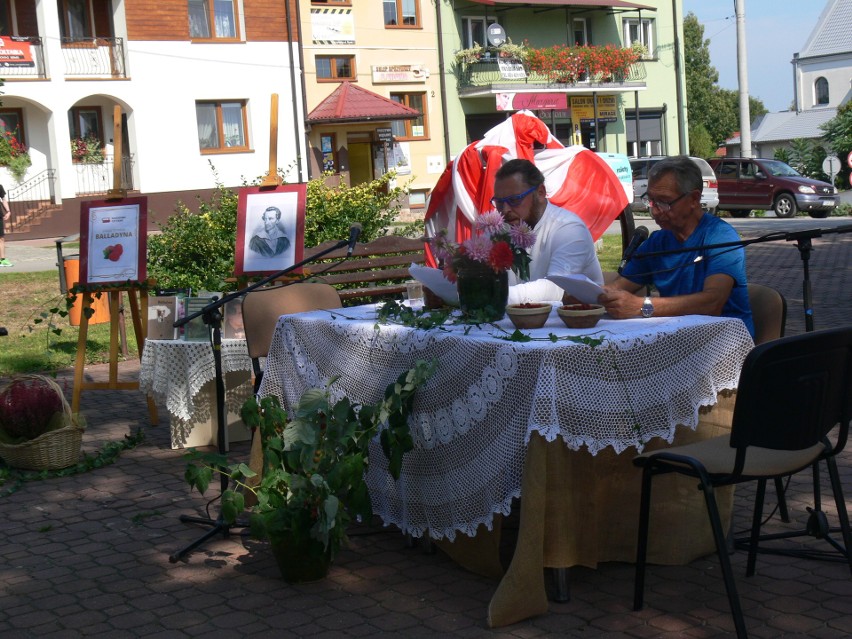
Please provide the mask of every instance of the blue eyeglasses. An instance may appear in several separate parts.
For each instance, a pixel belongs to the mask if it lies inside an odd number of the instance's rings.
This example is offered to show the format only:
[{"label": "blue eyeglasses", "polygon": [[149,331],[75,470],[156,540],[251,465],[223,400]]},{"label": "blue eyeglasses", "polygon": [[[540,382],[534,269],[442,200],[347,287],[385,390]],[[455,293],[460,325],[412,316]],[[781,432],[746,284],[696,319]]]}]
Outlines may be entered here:
[{"label": "blue eyeglasses", "polygon": [[527,196],[538,188],[538,186],[534,186],[521,193],[501,198],[493,197],[491,198],[490,203],[499,211],[503,210],[504,205],[509,205],[510,207],[514,207],[520,204]]}]

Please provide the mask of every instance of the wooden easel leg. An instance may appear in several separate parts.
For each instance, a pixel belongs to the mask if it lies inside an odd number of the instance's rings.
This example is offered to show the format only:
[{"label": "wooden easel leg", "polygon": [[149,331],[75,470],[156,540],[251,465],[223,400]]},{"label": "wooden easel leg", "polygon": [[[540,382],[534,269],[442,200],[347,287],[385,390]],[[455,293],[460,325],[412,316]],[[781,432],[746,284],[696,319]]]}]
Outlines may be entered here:
[{"label": "wooden easel leg", "polygon": [[85,363],[85,358],[89,315],[86,311],[91,308],[92,302],[92,298],[91,293],[82,293],[82,306],[78,340],[77,352],[75,362],[74,386],[72,396],[72,413],[79,413],[80,395],[82,390],[83,374]]},{"label": "wooden easel leg", "polygon": [[120,291],[110,291],[109,296],[110,320],[110,337],[109,360],[109,387],[114,388],[118,378],[118,358],[119,336],[119,319]]}]

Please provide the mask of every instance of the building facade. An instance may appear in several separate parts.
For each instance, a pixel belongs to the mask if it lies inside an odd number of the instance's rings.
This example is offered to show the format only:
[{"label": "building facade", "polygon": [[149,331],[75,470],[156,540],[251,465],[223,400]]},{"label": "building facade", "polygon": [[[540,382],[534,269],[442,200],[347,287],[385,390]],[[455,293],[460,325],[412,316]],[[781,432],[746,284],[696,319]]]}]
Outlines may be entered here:
[{"label": "building facade", "polygon": [[[682,22],[681,3],[664,0],[647,0],[641,3],[618,0],[520,2],[516,0],[440,0],[446,16],[443,43],[448,71],[448,113],[451,149],[456,152],[517,110],[526,108],[535,112],[564,144],[582,144],[593,150],[636,156],[677,153],[687,145],[685,126],[685,100],[683,88]],[[638,59],[626,66],[606,59],[625,51],[639,51]]]},{"label": "building facade", "polygon": [[[192,195],[207,192],[218,184],[233,186],[265,173],[269,164],[271,94],[280,94],[277,165],[287,170],[289,181],[299,181],[307,175],[302,131],[305,114],[300,85],[296,0],[69,0],[6,0],[2,30],[5,87],[0,110],[0,128],[27,147],[32,164],[19,181],[7,168],[0,168],[0,180],[9,192],[13,208],[12,233],[58,236],[79,230],[79,198],[101,196],[114,187],[116,132],[121,135],[120,188],[147,194],[154,218],[166,219],[179,199],[191,203]],[[49,214],[51,229],[32,230],[33,222]]]},{"label": "building facade", "polygon": [[401,184],[407,184],[411,192],[409,206],[415,210],[424,206],[427,195],[445,166],[444,140],[446,134],[443,123],[436,8],[432,0],[301,0],[302,53],[304,61],[310,171],[312,178],[326,173],[331,181],[338,180],[350,185],[366,183],[394,168]]}]

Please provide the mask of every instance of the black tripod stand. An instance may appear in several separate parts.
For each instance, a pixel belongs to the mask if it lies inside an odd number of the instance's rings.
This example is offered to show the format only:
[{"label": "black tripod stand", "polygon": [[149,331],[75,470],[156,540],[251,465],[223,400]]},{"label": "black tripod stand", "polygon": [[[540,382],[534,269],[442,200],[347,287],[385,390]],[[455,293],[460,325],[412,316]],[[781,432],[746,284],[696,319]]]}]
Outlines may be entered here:
[{"label": "black tripod stand", "polygon": [[[221,351],[221,328],[222,314],[220,309],[229,302],[245,295],[256,289],[338,249],[349,246],[347,257],[351,256],[361,228],[359,224],[354,224],[350,230],[350,238],[339,242],[320,252],[293,265],[268,276],[246,288],[213,300],[202,309],[175,322],[174,326],[179,327],[200,316],[211,329],[211,339],[214,361],[216,401],[216,416],[217,450],[223,456],[226,452],[226,444],[225,387],[222,366]],[[180,521],[187,523],[195,523],[212,527],[196,540],[169,556],[169,561],[175,563],[189,553],[220,533],[227,539],[232,528],[245,528],[246,524],[228,524],[220,512],[216,519],[184,515],[180,515]],[[228,477],[220,467],[220,496],[228,487]],[[287,282],[285,286],[296,282]]]}]

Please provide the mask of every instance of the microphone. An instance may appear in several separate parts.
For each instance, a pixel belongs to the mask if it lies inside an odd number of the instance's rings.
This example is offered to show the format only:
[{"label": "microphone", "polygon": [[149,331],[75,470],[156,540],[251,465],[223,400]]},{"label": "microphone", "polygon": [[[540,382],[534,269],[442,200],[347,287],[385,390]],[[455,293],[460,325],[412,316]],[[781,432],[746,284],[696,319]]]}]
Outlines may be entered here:
[{"label": "microphone", "polygon": [[353,254],[357,240],[360,234],[362,229],[362,225],[356,222],[351,225],[350,230],[349,242],[348,243],[347,257],[351,257]]},{"label": "microphone", "polygon": [[640,226],[635,229],[630,242],[623,254],[621,262],[617,270],[618,274],[621,275],[624,268],[631,259],[639,247],[649,236],[649,232],[647,228],[643,226]]}]

